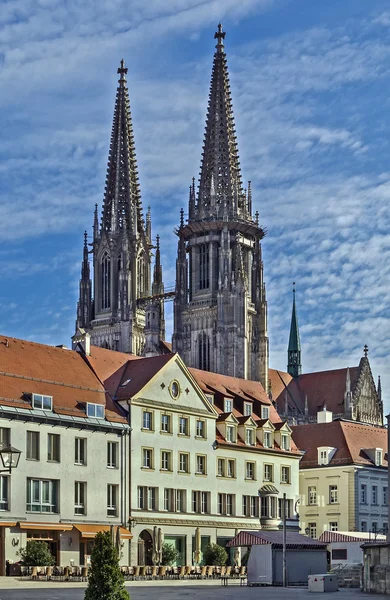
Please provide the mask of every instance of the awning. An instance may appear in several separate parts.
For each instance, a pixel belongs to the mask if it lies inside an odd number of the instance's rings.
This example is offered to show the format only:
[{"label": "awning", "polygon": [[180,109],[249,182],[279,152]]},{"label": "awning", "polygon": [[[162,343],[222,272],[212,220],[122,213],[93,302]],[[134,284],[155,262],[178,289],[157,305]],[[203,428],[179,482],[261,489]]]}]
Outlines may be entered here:
[{"label": "awning", "polygon": [[0,526],[5,527],[12,527],[16,526],[16,522],[2,521],[0,519]]},{"label": "awning", "polygon": [[19,525],[21,529],[30,530],[43,530],[50,531],[48,530],[64,531],[68,531],[72,530],[73,526],[72,524],[54,523],[30,522],[20,522]]},{"label": "awning", "polygon": [[[105,532],[110,531],[111,525],[87,524],[75,524],[74,528],[79,531],[82,538],[94,538],[98,532]],[[131,532],[123,527],[119,527],[121,539],[130,539],[133,537]],[[114,526],[114,532],[116,533],[117,526]]]}]

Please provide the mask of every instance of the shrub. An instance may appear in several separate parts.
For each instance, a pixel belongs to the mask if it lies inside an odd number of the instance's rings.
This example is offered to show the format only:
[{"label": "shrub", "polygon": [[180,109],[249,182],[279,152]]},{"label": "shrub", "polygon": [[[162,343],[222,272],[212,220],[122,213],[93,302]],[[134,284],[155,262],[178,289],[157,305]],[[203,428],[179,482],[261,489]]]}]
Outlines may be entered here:
[{"label": "shrub", "polygon": [[88,586],[85,592],[84,600],[130,600],[130,597],[124,586],[124,578],[119,566],[119,559],[118,552],[113,543],[110,532],[101,532],[97,533],[91,555],[91,567],[88,580]]},{"label": "shrub", "polygon": [[17,553],[18,556],[20,556],[21,562],[26,566],[51,566],[55,564],[55,560],[49,549],[47,544],[43,541],[33,540],[29,540],[25,548],[21,548]]},{"label": "shrub", "polygon": [[211,543],[206,546],[204,550],[203,557],[204,563],[207,565],[224,566],[228,558],[228,555],[225,549],[221,546],[217,544]]},{"label": "shrub", "polygon": [[170,544],[165,542],[162,546],[162,565],[166,565],[168,566],[173,564],[177,559],[179,554],[175,547]]}]

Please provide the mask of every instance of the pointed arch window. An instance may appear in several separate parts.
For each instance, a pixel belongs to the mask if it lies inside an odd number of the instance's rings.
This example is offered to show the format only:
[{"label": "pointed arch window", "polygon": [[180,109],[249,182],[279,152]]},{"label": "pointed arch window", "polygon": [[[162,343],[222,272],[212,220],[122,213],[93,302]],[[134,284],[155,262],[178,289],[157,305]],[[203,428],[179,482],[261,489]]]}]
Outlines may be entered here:
[{"label": "pointed arch window", "polygon": [[208,244],[201,244],[199,247],[199,289],[205,289],[209,288],[209,248]]},{"label": "pointed arch window", "polygon": [[110,257],[106,251],[102,257],[101,268],[101,302],[102,310],[110,309],[111,284],[111,261]]},{"label": "pointed arch window", "polygon": [[200,332],[198,339],[198,349],[199,367],[201,370],[210,371],[210,345],[209,336],[204,332]]}]

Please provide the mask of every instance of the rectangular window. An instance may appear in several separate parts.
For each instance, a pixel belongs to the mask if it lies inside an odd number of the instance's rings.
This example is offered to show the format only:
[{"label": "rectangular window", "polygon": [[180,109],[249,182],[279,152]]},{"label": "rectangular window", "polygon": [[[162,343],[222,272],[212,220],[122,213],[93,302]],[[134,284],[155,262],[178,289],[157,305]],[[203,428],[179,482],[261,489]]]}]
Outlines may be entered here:
[{"label": "rectangular window", "polygon": [[367,485],[365,484],[361,484],[361,489],[360,500],[362,504],[366,504],[367,502]]},{"label": "rectangular window", "polygon": [[185,453],[179,453],[179,471],[182,472],[188,473],[189,471],[189,455]]},{"label": "rectangular window", "polygon": [[172,470],[171,459],[171,452],[169,451],[162,451],[161,454],[161,470],[170,471]]},{"label": "rectangular window", "polygon": [[27,441],[26,458],[29,460],[39,460],[40,453],[39,452],[39,432],[27,431]]},{"label": "rectangular window", "polygon": [[388,532],[388,524],[389,523],[385,522],[383,524],[383,534],[387,536]]},{"label": "rectangular window", "polygon": [[138,486],[138,508],[145,510],[157,510],[157,492],[158,488],[142,486]]},{"label": "rectangular window", "polygon": [[104,405],[97,404],[93,403],[87,403],[87,408],[86,412],[88,417],[92,417],[100,419],[104,419],[105,417],[105,409]]},{"label": "rectangular window", "polygon": [[281,439],[282,445],[282,449],[287,451],[290,450],[290,437],[291,436],[282,434]]},{"label": "rectangular window", "polygon": [[119,487],[118,485],[108,484],[107,487],[107,516],[117,516],[118,512],[118,505]]},{"label": "rectangular window", "polygon": [[367,523],[366,521],[362,521],[361,524],[361,528],[360,528],[362,532],[366,532],[367,530]]},{"label": "rectangular window", "polygon": [[388,489],[387,487],[383,487],[383,492],[382,499],[383,505],[387,506],[388,504]]},{"label": "rectangular window", "polygon": [[316,538],[317,536],[317,525],[315,522],[311,522],[309,523],[308,524],[309,532],[309,536],[312,538]]},{"label": "rectangular window", "polygon": [[47,480],[27,478],[27,499],[26,510],[30,512],[49,513],[58,513],[58,480]]},{"label": "rectangular window", "polygon": [[222,477],[226,476],[225,475],[225,459],[221,459],[220,457],[217,461],[217,476]]},{"label": "rectangular window", "polygon": [[86,465],[87,463],[87,440],[83,438],[75,438],[75,464],[80,465]]},{"label": "rectangular window", "polygon": [[255,479],[255,463],[251,462],[246,462],[246,479],[253,480]]},{"label": "rectangular window", "polygon": [[162,415],[161,416],[161,432],[166,433],[170,433],[171,431],[171,419],[170,415],[164,414]]},{"label": "rectangular window", "polygon": [[226,494],[226,515],[233,515],[233,494]]},{"label": "rectangular window", "polygon": [[189,435],[189,431],[188,418],[184,417],[180,417],[179,420],[179,434],[182,435],[188,436]]},{"label": "rectangular window", "polygon": [[203,514],[209,514],[210,510],[210,492],[192,491],[192,508],[193,512]]},{"label": "rectangular window", "polygon": [[378,526],[377,522],[373,521],[375,522],[372,522],[372,531],[373,533],[377,533],[378,527]]},{"label": "rectangular window", "polygon": [[246,428],[246,444],[249,445],[254,445],[254,432],[252,429]]},{"label": "rectangular window", "polygon": [[107,442],[107,467],[110,468],[118,468],[118,454],[119,444],[116,442]]},{"label": "rectangular window", "polygon": [[372,487],[372,504],[376,505],[377,503],[378,505],[378,498],[377,487],[378,486],[374,485]]},{"label": "rectangular window", "polygon": [[10,446],[11,443],[10,428],[6,428],[2,427],[0,429],[0,448],[2,448],[6,446]]},{"label": "rectangular window", "polygon": [[176,512],[186,513],[186,490],[182,489],[178,489],[180,490],[176,490]]},{"label": "rectangular window", "polygon": [[7,476],[0,475],[0,510],[3,511],[9,510],[9,477]]},{"label": "rectangular window", "polygon": [[142,467],[146,469],[152,469],[153,467],[153,450],[144,448],[143,450],[142,457]]},{"label": "rectangular window", "polygon": [[206,456],[200,455],[196,455],[196,474],[200,474],[205,475],[206,473]]},{"label": "rectangular window", "polygon": [[235,427],[233,426],[227,426],[226,429],[226,441],[234,443],[236,439],[235,432]]},{"label": "rectangular window", "polygon": [[272,482],[273,480],[273,465],[269,464],[265,464],[264,467],[264,481],[267,481]]},{"label": "rectangular window", "polygon": [[60,435],[58,434],[48,434],[48,455],[47,460],[49,461],[56,462],[60,462]]},{"label": "rectangular window", "polygon": [[[286,515],[286,519],[290,519],[291,518],[292,508],[292,500],[286,499],[285,504]],[[283,519],[283,498],[278,498],[278,517],[279,519]]]},{"label": "rectangular window", "polygon": [[36,409],[46,410],[51,411],[52,409],[52,396],[48,396],[37,394],[32,394],[32,407]]},{"label": "rectangular window", "polygon": [[166,488],[164,490],[164,510],[173,512],[172,503],[172,494],[174,490]]},{"label": "rectangular window", "polygon": [[206,437],[205,430],[205,422],[201,420],[197,420],[196,425],[196,436],[201,438],[205,438]]},{"label": "rectangular window", "polygon": [[259,517],[259,500],[258,496],[249,496],[245,495],[241,498],[243,498],[242,512],[244,516],[249,517]]},{"label": "rectangular window", "polygon": [[269,417],[269,407],[263,406],[261,408],[261,418],[264,419],[268,419]]},{"label": "rectangular window", "polygon": [[164,491],[164,510],[172,512],[182,512],[182,513],[186,512],[185,495],[185,490],[180,490],[165,488]]},{"label": "rectangular window", "polygon": [[308,489],[308,504],[311,505],[316,505],[317,503],[317,490],[315,486],[309,486]]},{"label": "rectangular window", "polygon": [[332,560],[347,560],[347,549],[335,548],[336,549],[332,549]]},{"label": "rectangular window", "polygon": [[252,403],[249,403],[245,402],[244,405],[244,415],[247,416],[251,416],[253,411],[253,408]]},{"label": "rectangular window", "polygon": [[227,462],[227,474],[226,472],[227,477],[234,478],[235,478],[235,460],[231,459],[228,459]]},{"label": "rectangular window", "polygon": [[329,502],[330,504],[334,504],[338,503],[338,490],[337,485],[330,485],[329,488]]},{"label": "rectangular window", "polygon": [[288,466],[282,466],[281,469],[281,483],[288,484],[290,483],[290,467]]},{"label": "rectangular window", "polygon": [[79,482],[75,481],[75,505],[74,509],[75,515],[86,515],[86,482]]},{"label": "rectangular window", "polygon": [[263,438],[264,441],[263,442],[264,447],[269,448],[273,447],[272,446],[272,436],[271,432],[267,431],[264,431]]},{"label": "rectangular window", "polygon": [[152,430],[153,428],[153,416],[152,412],[148,411],[143,411],[143,424],[142,428],[146,430]]},{"label": "rectangular window", "polygon": [[336,522],[330,522],[329,525],[329,531],[338,531],[338,523]]},{"label": "rectangular window", "polygon": [[226,399],[225,397],[224,406],[224,412],[227,413],[231,413],[232,411],[232,400],[230,399]]}]

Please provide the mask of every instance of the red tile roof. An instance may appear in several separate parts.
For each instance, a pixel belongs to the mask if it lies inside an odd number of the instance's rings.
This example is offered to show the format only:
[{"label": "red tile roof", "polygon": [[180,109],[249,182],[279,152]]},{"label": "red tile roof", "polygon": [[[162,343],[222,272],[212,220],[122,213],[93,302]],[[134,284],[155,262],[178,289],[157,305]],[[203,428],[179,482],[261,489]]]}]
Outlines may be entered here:
[{"label": "red tile roof", "polygon": [[376,427],[371,425],[348,421],[337,420],[329,423],[325,423],[302,425],[292,427],[294,441],[299,449],[305,451],[300,463],[300,468],[312,468],[318,466],[318,455],[317,448],[321,446],[337,448],[329,464],[331,466],[353,464],[374,466],[375,465],[363,449],[382,448],[384,452],[383,466],[387,468],[387,432],[385,428]]},{"label": "red tile roof", "polygon": [[[53,412],[60,414],[85,417],[85,403],[88,402],[105,405],[106,397],[104,386],[85,362],[80,354],[74,351],[8,337],[0,336],[0,404],[29,409],[31,405],[29,394],[35,393],[53,396]],[[126,423],[122,410],[110,401],[106,407],[106,419]]]}]

